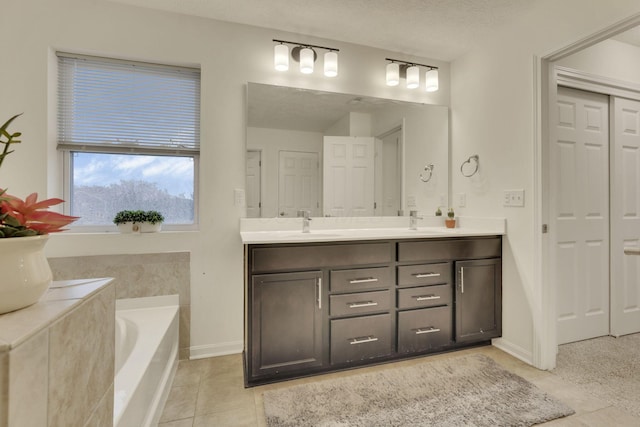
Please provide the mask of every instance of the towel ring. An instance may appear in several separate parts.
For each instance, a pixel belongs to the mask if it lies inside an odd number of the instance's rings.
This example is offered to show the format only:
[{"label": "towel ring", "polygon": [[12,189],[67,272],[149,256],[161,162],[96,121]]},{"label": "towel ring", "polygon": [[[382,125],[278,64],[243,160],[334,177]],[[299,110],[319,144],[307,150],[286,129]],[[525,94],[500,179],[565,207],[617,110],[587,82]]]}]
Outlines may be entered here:
[{"label": "towel ring", "polygon": [[424,167],[424,171],[427,172],[428,172],[428,176],[426,177],[421,173],[419,176],[421,181],[424,182],[429,182],[432,177],[434,166],[433,164],[429,164]]},{"label": "towel ring", "polygon": [[[479,164],[479,156],[477,155],[472,155],[465,161],[461,164],[460,170],[463,176],[466,177],[470,177],[474,175],[478,172]],[[475,162],[475,166],[471,172],[467,174],[464,170],[465,170],[465,166],[468,162],[469,165],[473,159]],[[471,168],[467,168],[468,171]]]}]

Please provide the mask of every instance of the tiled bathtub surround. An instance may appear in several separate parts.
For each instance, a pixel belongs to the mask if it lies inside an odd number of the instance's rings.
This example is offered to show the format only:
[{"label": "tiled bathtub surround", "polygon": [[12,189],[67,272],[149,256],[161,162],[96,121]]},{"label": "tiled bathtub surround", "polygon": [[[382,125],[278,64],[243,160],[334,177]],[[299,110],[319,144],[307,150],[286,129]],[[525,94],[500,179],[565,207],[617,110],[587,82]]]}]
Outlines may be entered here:
[{"label": "tiled bathtub surround", "polygon": [[113,400],[115,299],[115,288],[110,279],[89,279],[63,282],[55,282],[39,302],[29,307],[0,316],[0,427],[19,427],[68,425],[80,426],[93,425],[110,426],[113,418],[104,414],[112,414]]},{"label": "tiled bathtub surround", "polygon": [[179,359],[185,359],[189,358],[190,336],[190,254],[185,252],[163,253],[106,255],[48,258],[54,280],[64,280],[82,277],[113,277],[117,299],[179,294],[180,301]]}]

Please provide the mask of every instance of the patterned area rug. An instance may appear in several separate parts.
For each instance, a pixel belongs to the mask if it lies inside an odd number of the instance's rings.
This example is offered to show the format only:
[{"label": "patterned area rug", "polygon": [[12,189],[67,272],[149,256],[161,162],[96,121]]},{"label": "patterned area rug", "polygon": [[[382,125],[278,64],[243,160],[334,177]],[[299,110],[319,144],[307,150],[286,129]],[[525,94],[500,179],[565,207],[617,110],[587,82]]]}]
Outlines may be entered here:
[{"label": "patterned area rug", "polygon": [[339,426],[343,427],[408,426],[528,426],[573,414],[573,410],[520,377],[505,370],[491,359],[481,354],[429,361],[416,365],[293,386],[282,389],[266,391],[263,396],[267,423],[268,427],[283,426]]},{"label": "patterned area rug", "polygon": [[640,416],[640,334],[633,334],[615,338],[610,336],[561,345],[557,357],[557,367],[553,372],[565,380],[579,386],[588,393],[605,401],[612,405],[623,409],[636,416]]}]

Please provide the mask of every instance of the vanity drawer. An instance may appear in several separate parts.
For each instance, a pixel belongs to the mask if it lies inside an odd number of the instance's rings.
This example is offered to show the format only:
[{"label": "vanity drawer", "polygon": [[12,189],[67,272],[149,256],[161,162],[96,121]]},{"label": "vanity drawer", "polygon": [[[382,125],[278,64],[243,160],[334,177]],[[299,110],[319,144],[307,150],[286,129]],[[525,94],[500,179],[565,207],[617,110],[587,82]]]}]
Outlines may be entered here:
[{"label": "vanity drawer", "polygon": [[385,288],[393,285],[392,276],[392,271],[391,267],[378,267],[374,268],[353,269],[345,270],[335,270],[330,272],[330,290],[333,292],[356,292],[362,290]]},{"label": "vanity drawer", "polygon": [[436,349],[451,344],[452,340],[452,311],[450,306],[444,306],[431,308],[398,312],[398,352],[403,353],[421,351],[432,349]]},{"label": "vanity drawer", "polygon": [[458,260],[484,258],[501,257],[501,237],[497,236],[493,237],[454,238],[439,240],[400,242],[398,244],[398,261],[403,262],[434,260],[433,261],[454,259]]},{"label": "vanity drawer", "polygon": [[452,303],[452,285],[448,282],[447,284],[428,286],[409,288],[399,289],[397,292],[398,298],[397,305],[399,309],[406,309],[421,308],[445,305]]},{"label": "vanity drawer", "polygon": [[392,350],[391,314],[386,314],[376,315],[345,319],[331,320],[331,363],[336,364],[370,359],[390,355]]},{"label": "vanity drawer", "polygon": [[392,262],[394,254],[392,242],[374,242],[370,243],[307,245],[298,244],[289,246],[285,245],[270,246],[260,245],[250,245],[250,262],[251,272],[260,272],[294,270],[303,270],[327,267],[347,267],[353,265],[382,264]]},{"label": "vanity drawer", "polygon": [[435,264],[424,264],[398,267],[398,286],[428,285],[450,283],[452,276],[452,263],[437,263]]},{"label": "vanity drawer", "polygon": [[391,306],[391,290],[383,290],[385,291],[362,292],[362,293],[330,295],[330,316],[344,316],[361,314],[365,314],[389,310]]}]

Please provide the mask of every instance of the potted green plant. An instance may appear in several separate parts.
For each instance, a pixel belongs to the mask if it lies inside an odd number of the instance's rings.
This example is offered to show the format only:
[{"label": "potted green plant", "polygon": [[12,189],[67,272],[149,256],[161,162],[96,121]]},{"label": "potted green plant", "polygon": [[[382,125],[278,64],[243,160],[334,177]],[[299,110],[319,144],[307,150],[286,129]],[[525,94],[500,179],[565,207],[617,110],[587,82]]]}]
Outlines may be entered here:
[{"label": "potted green plant", "polygon": [[447,217],[445,220],[445,224],[447,228],[455,228],[456,222],[455,218],[455,214],[453,208],[449,208],[447,213]]},{"label": "potted green plant", "polygon": [[442,212],[440,208],[441,207],[438,207],[435,213],[435,216],[442,216]]},{"label": "potted green plant", "polygon": [[156,232],[160,231],[162,222],[164,221],[163,215],[157,211],[128,210],[118,211],[113,221],[118,227],[119,231],[123,233],[142,232]]},{"label": "potted green plant", "polygon": [[161,213],[157,211],[151,210],[143,213],[143,221],[140,227],[140,232],[159,232],[161,229],[161,225],[164,221],[164,217]]},{"label": "potted green plant", "polygon": [[[54,198],[37,201],[37,193],[32,193],[23,200],[7,193],[5,188],[0,187],[0,253],[0,269],[2,277],[0,281],[0,314],[20,309],[35,303],[48,288],[52,281],[52,274],[43,250],[50,233],[64,231],[66,226],[79,218],[48,211],[50,207],[63,203],[62,199]],[[0,154],[0,167],[9,154],[13,152],[13,145],[19,143],[20,132],[10,133],[7,127],[20,115],[14,115],[0,127],[0,143],[4,146]]]},{"label": "potted green plant", "polygon": [[140,225],[138,225],[144,221],[144,211],[140,210],[123,210],[118,212],[115,216],[113,220],[114,224],[116,224],[118,228],[121,233],[125,233],[140,232]]}]

